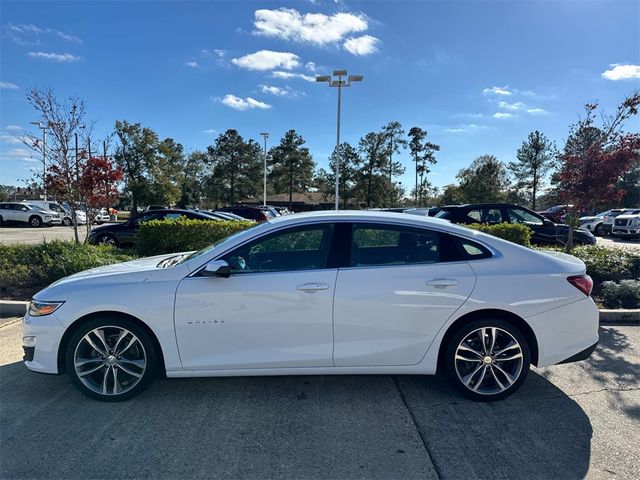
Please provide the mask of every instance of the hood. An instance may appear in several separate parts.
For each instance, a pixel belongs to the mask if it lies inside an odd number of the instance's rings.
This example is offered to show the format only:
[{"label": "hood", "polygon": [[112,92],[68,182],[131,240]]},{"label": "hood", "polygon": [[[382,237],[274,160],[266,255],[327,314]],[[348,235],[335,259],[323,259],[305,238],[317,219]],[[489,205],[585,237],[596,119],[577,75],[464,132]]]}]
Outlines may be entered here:
[{"label": "hood", "polygon": [[136,284],[145,281],[156,272],[163,270],[157,267],[158,263],[164,259],[175,256],[180,254],[171,253],[152,257],[148,257],[127,262],[107,265],[87,270],[62,278],[36,294],[33,298],[45,300],[66,300],[67,296],[72,292],[80,294],[85,287],[92,287],[98,284],[108,284],[112,283],[125,284]]}]

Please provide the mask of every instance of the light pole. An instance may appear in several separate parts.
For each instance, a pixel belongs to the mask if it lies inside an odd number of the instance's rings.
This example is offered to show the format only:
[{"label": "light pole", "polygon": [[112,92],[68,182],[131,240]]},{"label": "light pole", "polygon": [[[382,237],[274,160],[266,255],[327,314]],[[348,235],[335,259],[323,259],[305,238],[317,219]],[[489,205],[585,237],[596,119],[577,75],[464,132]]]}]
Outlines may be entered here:
[{"label": "light pole", "polygon": [[267,180],[267,140],[269,136],[269,132],[263,132],[259,134],[263,137],[264,141],[263,164],[263,206],[266,206],[266,200],[267,190],[266,186]]},{"label": "light pole", "polygon": [[[330,87],[338,87],[337,127],[336,142],[336,154],[335,177],[335,210],[339,210],[339,187],[340,165],[340,153],[339,149],[340,143],[341,100],[341,94],[342,88],[351,86],[351,82],[359,82],[363,80],[363,75],[347,75],[347,70],[337,70],[333,72],[333,77],[338,77],[336,79],[329,75],[319,76],[316,77],[316,82],[321,82],[328,83]],[[342,78],[346,76],[346,80]]]},{"label": "light pole", "polygon": [[47,201],[46,178],[46,130],[48,129],[48,125],[44,125],[38,121],[30,122],[30,123],[38,126],[38,128],[42,130],[42,144],[43,166],[43,184],[44,200]]}]

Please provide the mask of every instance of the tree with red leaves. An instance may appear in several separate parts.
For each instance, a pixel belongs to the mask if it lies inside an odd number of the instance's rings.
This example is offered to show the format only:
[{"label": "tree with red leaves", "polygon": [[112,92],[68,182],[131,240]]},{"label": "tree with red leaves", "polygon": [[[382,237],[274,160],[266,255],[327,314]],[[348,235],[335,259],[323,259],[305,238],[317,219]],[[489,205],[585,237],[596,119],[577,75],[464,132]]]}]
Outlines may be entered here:
[{"label": "tree with red leaves", "polygon": [[625,121],[637,114],[640,106],[640,93],[636,92],[623,101],[613,116],[602,115],[602,124],[596,127],[596,117],[597,103],[587,104],[585,117],[572,127],[563,152],[559,155],[560,167],[557,177],[559,181],[558,188],[567,203],[573,203],[580,210],[591,212],[620,201],[626,192],[621,186],[623,177],[632,169],[640,156],[640,133],[623,131]]},{"label": "tree with red leaves", "polygon": [[124,176],[121,167],[115,167],[108,157],[91,157],[85,164],[80,180],[81,195],[86,201],[87,207],[94,208],[109,207],[117,202],[119,197],[119,191],[116,184],[121,181]]}]

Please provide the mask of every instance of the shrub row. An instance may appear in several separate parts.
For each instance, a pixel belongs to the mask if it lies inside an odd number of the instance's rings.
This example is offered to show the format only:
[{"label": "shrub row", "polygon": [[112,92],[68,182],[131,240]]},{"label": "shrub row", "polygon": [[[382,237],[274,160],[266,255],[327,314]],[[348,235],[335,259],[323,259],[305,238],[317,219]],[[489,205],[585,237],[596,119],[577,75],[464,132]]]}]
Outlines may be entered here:
[{"label": "shrub row", "polygon": [[504,222],[505,223],[493,224],[476,224],[464,225],[467,227],[478,230],[491,235],[525,246],[530,246],[531,244],[532,230],[525,225],[519,224],[512,224]]},{"label": "shrub row", "polygon": [[626,308],[630,309],[635,308],[640,308],[640,280],[623,280],[618,283],[611,281],[605,281],[602,285],[602,301],[604,306],[608,308]]},{"label": "shrub row", "polygon": [[100,266],[127,261],[134,258],[133,253],[106,246],[95,246],[64,241],[53,241],[34,245],[8,245],[0,244],[0,298],[28,298],[41,289],[59,279],[81,271]]},{"label": "shrub row", "polygon": [[173,220],[155,220],[147,222],[141,224],[135,239],[135,249],[139,255],[148,256],[202,249],[232,234],[255,225],[255,222],[231,221],[206,221],[181,218]]}]

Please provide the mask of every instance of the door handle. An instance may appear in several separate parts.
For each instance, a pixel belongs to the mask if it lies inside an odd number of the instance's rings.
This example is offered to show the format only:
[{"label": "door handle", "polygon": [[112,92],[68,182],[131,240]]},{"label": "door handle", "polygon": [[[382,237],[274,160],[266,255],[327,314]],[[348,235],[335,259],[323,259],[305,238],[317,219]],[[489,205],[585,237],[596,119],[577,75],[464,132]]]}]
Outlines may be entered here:
[{"label": "door handle", "polygon": [[310,292],[329,289],[329,285],[328,284],[320,283],[304,283],[306,284],[299,285],[297,286],[297,290],[301,291]]},{"label": "door handle", "polygon": [[444,288],[452,286],[456,286],[460,282],[454,279],[435,279],[433,280],[425,282],[428,286],[432,286],[438,288]]}]

